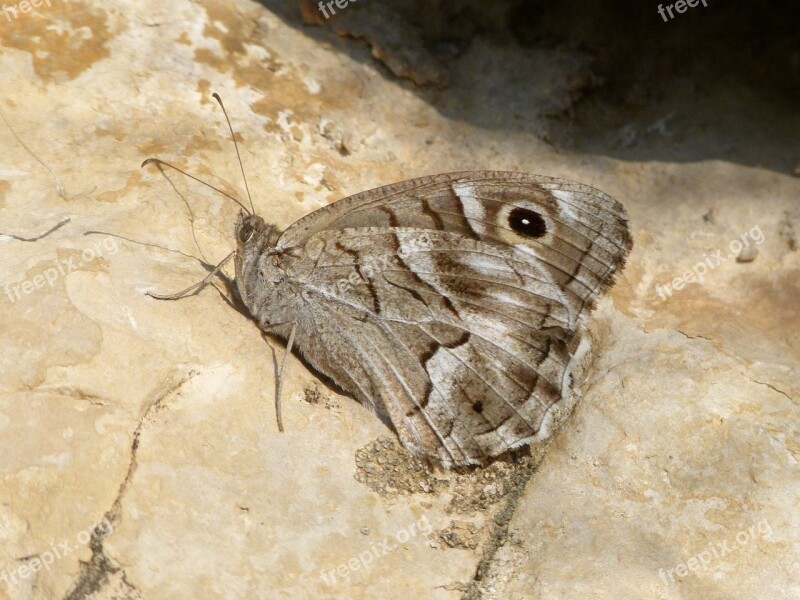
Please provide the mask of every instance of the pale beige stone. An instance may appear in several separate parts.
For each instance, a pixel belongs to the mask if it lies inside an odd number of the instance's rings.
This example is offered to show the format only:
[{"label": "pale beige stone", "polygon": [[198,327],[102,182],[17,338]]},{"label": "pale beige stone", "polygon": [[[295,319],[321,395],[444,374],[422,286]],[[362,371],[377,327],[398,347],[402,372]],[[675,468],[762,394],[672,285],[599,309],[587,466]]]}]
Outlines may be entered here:
[{"label": "pale beige stone", "polygon": [[[0,236],[0,576],[0,598],[258,598],[548,598],[589,596],[603,598],[799,597],[798,476],[798,257],[781,238],[782,221],[800,192],[797,178],[721,162],[682,165],[623,162],[558,154],[531,134],[481,128],[446,118],[411,91],[282,21],[260,5],[242,0],[53,2],[0,25],[0,107],[29,153],[0,122],[0,232],[31,237],[69,216],[71,222],[36,243]],[[187,207],[155,168],[138,169],[143,159],[157,154],[243,198],[238,164],[212,90],[222,94],[237,131],[257,210],[281,227],[343,195],[425,173],[483,167],[516,169],[574,178],[604,189],[628,206],[636,245],[623,278],[592,322],[594,346],[577,412],[549,447],[518,463],[500,463],[467,474],[425,473],[392,442],[387,428],[355,402],[323,387],[298,359],[291,359],[284,394],[284,434],[275,428],[273,355],[254,324],[227,306],[213,289],[179,302],[156,302],[145,291],[175,292],[206,275],[199,263],[166,248],[196,255]],[[231,249],[237,206],[194,182],[169,174],[193,207],[198,244],[210,263],[221,260]],[[731,258],[662,301],[656,290],[757,225],[765,237],[756,262],[741,264]],[[752,528],[754,539],[700,571],[664,582],[663,573]],[[555,67],[541,105],[561,106],[569,88]],[[35,572],[32,568],[62,544],[71,550]],[[36,286],[70,258],[77,268]],[[98,229],[153,246],[83,232]],[[701,218],[717,202],[715,224]],[[572,82],[580,61],[567,61]]]}]

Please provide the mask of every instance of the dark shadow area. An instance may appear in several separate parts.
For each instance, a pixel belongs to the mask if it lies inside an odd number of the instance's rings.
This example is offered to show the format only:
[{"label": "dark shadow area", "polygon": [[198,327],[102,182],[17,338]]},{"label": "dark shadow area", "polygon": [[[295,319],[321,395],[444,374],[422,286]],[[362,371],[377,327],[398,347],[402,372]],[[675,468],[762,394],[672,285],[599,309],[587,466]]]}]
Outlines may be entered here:
[{"label": "dark shadow area", "polygon": [[697,6],[673,2],[521,0],[498,1],[353,0],[342,9],[334,3],[323,12],[314,1],[261,0],[262,4],[298,30],[362,62],[376,64],[383,75],[413,90],[448,118],[489,129],[530,132],[564,150],[603,155],[624,160],[686,162],[718,159],[790,173],[800,165],[800,1],[786,0],[760,4],[738,1],[692,0]]}]

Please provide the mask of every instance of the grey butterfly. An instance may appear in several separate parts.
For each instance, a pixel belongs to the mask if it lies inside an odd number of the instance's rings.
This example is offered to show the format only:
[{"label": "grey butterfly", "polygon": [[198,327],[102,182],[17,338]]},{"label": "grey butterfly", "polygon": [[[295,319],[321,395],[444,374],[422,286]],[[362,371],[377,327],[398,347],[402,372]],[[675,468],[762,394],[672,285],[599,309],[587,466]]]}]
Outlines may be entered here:
[{"label": "grey butterfly", "polygon": [[[584,332],[589,313],[623,267],[633,244],[622,205],[599,190],[567,180],[513,172],[467,171],[412,179],[350,196],[305,216],[284,231],[266,222],[229,193],[203,182],[243,207],[235,229],[237,248],[201,282],[175,294],[150,296],[174,300],[203,289],[234,257],[236,287],[244,304],[263,330],[288,341],[276,395],[278,426],[282,429],[279,402],[287,356],[295,346],[308,363],[377,414],[395,430],[404,446],[418,455],[446,467],[482,464],[511,450],[547,439],[570,413],[576,399],[572,389],[573,370],[587,346]],[[220,96],[214,93],[228,124],[241,163],[235,136]],[[201,181],[161,159],[150,158],[142,163],[168,166]]]},{"label": "grey butterfly", "polygon": [[511,450],[550,437],[560,414],[571,407],[572,370],[589,313],[623,266],[632,246],[623,205],[596,189],[565,180],[513,172],[469,171],[422,177],[355,194],[309,214],[283,231],[254,214],[240,214],[236,227],[235,273],[240,297],[261,328],[293,343],[308,363],[386,421],[409,451],[447,467],[484,463]]}]

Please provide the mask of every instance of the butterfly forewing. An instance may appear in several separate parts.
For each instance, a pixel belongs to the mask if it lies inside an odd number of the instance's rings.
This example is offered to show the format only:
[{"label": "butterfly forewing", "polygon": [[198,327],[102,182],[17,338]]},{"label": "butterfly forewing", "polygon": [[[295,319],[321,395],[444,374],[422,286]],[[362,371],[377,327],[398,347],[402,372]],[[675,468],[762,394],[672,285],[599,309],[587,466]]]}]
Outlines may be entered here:
[{"label": "butterfly forewing", "polygon": [[[443,174],[409,180],[353,195],[321,209],[301,219],[284,233],[279,244],[285,247],[302,244],[313,234],[324,230],[369,227],[400,227],[448,231],[491,244],[509,245],[529,254],[548,265],[556,281],[578,301],[574,304],[580,312],[611,285],[615,274],[623,265],[632,245],[623,208],[618,202],[598,190],[578,183],[560,179],[513,172],[478,171]],[[544,227],[525,227],[540,222]]]},{"label": "butterfly forewing", "polygon": [[597,190],[572,182],[517,173],[468,172],[438,175],[403,182],[351,196],[300,219],[280,236],[275,254],[256,261],[270,293],[255,294],[251,310],[262,322],[297,322],[296,346],[311,364],[390,422],[407,448],[449,466],[480,463],[520,446],[549,436],[556,413],[570,404],[569,378],[570,363],[585,315],[621,268],[632,245],[621,205]]}]

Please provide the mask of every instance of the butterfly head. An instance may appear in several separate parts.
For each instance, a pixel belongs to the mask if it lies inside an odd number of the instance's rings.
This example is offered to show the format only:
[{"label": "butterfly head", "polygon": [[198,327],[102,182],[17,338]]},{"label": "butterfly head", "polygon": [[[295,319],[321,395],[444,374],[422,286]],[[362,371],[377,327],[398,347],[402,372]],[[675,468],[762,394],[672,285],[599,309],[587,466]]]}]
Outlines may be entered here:
[{"label": "butterfly head", "polygon": [[240,213],[235,228],[235,234],[237,245],[237,260],[242,259],[250,254],[260,254],[275,247],[280,233],[274,225],[266,223],[260,216],[256,215]]},{"label": "butterfly head", "polygon": [[238,248],[240,252],[245,246],[258,237],[258,234],[263,231],[266,225],[262,218],[256,215],[246,215],[241,212],[236,225],[235,231]]},{"label": "butterfly head", "polygon": [[258,274],[258,258],[265,254],[272,254],[281,232],[273,225],[265,222],[259,215],[240,213],[235,228],[235,236],[237,244],[237,249],[235,258],[236,280],[241,292],[245,292],[251,279]]}]

